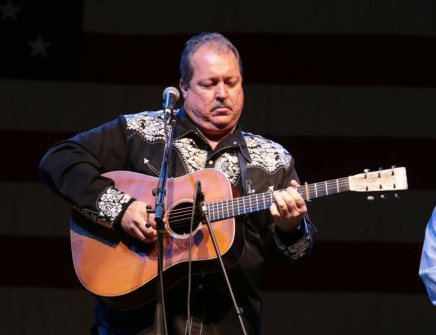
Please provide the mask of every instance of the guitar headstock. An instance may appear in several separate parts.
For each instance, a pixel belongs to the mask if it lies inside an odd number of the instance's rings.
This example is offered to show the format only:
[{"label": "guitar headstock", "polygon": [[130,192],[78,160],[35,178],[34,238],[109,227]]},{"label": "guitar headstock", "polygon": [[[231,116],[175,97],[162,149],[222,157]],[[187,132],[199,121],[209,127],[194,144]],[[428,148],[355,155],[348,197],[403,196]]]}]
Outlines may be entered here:
[{"label": "guitar headstock", "polygon": [[366,172],[349,177],[350,187],[350,191],[362,192],[395,191],[404,190],[408,189],[406,170],[404,166],[395,168],[370,172]]}]

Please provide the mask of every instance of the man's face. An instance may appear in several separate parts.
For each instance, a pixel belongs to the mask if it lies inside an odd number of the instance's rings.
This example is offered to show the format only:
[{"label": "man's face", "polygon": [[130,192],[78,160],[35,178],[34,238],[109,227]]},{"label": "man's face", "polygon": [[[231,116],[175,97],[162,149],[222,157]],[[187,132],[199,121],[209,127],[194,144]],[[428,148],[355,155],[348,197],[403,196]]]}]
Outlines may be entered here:
[{"label": "man's face", "polygon": [[203,134],[210,139],[220,138],[225,135],[232,132],[242,112],[244,96],[242,86],[242,79],[237,58],[232,51],[225,48],[220,48],[213,44],[205,44],[195,51],[190,60],[194,70],[189,86],[181,80],[180,85],[185,101],[185,110]]}]

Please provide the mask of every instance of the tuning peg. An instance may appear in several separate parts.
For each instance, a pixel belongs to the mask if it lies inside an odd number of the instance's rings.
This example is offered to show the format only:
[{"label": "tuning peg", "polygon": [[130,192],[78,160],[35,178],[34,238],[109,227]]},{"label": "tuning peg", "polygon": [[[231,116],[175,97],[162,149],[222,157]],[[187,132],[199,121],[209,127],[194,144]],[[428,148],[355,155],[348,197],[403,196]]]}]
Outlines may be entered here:
[{"label": "tuning peg", "polygon": [[399,194],[397,193],[395,193],[394,196],[396,199],[400,199],[401,198]]},{"label": "tuning peg", "polygon": [[385,194],[381,194],[380,198],[384,200],[388,198],[389,197]]},{"label": "tuning peg", "polygon": [[379,167],[378,169],[379,171],[384,170],[383,167]]},{"label": "tuning peg", "polygon": [[373,201],[375,199],[374,196],[368,196],[367,199],[369,201]]},{"label": "tuning peg", "polygon": [[366,168],[363,170],[365,173],[369,173],[370,171],[370,169]]},{"label": "tuning peg", "polygon": [[392,165],[392,169],[394,169],[398,167],[396,165]]}]

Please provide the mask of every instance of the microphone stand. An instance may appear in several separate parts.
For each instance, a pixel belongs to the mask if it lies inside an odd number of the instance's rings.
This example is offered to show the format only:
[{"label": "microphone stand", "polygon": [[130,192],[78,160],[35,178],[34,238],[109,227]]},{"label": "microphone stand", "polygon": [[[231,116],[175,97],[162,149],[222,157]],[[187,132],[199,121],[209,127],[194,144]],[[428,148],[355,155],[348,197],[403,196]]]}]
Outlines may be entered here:
[{"label": "microphone stand", "polygon": [[208,213],[208,208],[204,201],[204,194],[201,189],[201,185],[200,181],[196,181],[196,186],[197,194],[193,196],[197,203],[194,203],[193,210],[197,210],[200,212],[202,220],[206,222],[214,247],[225,281],[237,316],[240,324],[242,334],[247,335],[247,332],[242,318],[243,310],[238,305],[235,298],[225,267],[218,245],[214,232],[212,228]]},{"label": "microphone stand", "polygon": [[[163,244],[164,226],[163,219],[165,211],[164,206],[164,201],[166,193],[166,186],[171,158],[172,141],[177,121],[171,108],[169,120],[165,114],[164,121],[165,130],[168,123],[170,126],[170,130],[166,137],[161,168],[158,183],[157,189],[153,190],[153,195],[156,195],[155,212],[155,218],[157,233],[158,263],[157,301],[155,307],[155,335],[167,335],[167,328],[165,314],[164,292],[163,281]],[[165,113],[167,114],[168,109],[165,109]]]}]

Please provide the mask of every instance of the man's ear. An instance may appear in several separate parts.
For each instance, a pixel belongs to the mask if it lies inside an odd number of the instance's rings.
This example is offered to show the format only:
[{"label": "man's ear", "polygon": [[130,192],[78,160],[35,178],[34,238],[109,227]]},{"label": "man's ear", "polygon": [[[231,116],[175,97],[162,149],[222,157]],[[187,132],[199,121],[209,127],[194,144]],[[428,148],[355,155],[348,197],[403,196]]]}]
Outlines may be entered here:
[{"label": "man's ear", "polygon": [[181,79],[180,78],[179,85],[180,89],[182,92],[183,97],[186,98],[186,96],[188,88],[185,82]]}]

